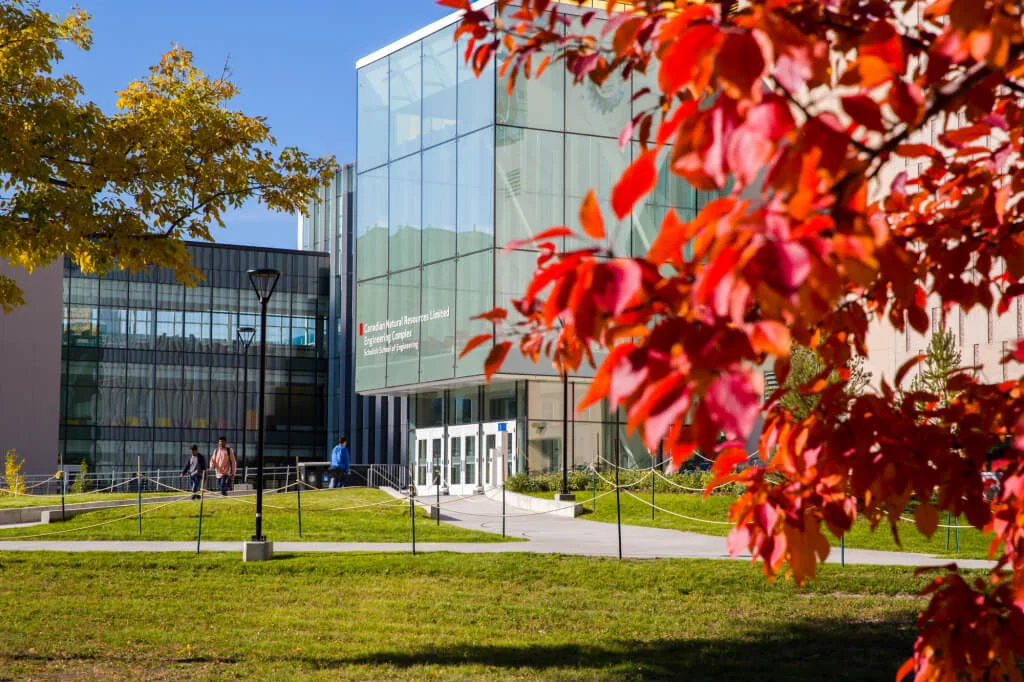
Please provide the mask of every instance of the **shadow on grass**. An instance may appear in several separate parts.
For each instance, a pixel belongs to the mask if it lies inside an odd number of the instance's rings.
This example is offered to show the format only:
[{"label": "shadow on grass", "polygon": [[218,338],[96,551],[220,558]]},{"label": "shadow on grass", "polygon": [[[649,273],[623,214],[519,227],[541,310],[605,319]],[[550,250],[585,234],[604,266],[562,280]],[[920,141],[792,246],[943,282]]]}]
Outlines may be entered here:
[{"label": "shadow on grass", "polygon": [[846,623],[821,619],[780,625],[766,629],[749,628],[736,638],[713,639],[707,638],[680,639],[670,638],[654,642],[609,641],[606,645],[462,645],[376,652],[368,655],[322,660],[313,664],[320,668],[342,668],[352,664],[401,668],[475,665],[540,675],[572,671],[586,679],[643,680],[749,680],[788,682],[819,680],[891,680],[901,664],[911,653],[915,634],[911,617],[905,621],[880,619],[869,622]]}]

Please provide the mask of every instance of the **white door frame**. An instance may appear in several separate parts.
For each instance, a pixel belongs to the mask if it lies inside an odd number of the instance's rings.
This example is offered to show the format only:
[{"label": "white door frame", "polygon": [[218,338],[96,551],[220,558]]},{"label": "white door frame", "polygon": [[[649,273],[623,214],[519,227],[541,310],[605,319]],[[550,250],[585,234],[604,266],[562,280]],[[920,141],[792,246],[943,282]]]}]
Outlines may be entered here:
[{"label": "white door frame", "polygon": [[[493,487],[501,487],[510,472],[515,474],[516,456],[516,421],[493,422],[482,424],[482,440],[485,452],[483,453],[484,465],[489,468],[484,477],[484,486],[488,488]],[[495,436],[497,442],[493,452],[486,452],[487,436]]]},{"label": "white door frame", "polygon": [[[445,474],[449,487],[449,495],[469,495],[474,493],[478,488],[480,441],[480,424],[475,424],[456,426],[449,426],[447,430],[447,439],[449,456],[447,469]],[[467,467],[467,460],[471,460],[472,466]],[[469,475],[473,476],[471,480],[467,479]]]},{"label": "white door frame", "polygon": [[[433,427],[416,429],[415,434],[416,443],[414,453],[416,460],[413,469],[417,495],[436,494],[436,488],[433,471],[436,464],[441,480],[442,493],[447,484],[444,471],[447,452],[447,446],[444,427]],[[420,453],[421,447],[425,450],[426,469],[421,471]],[[440,447],[435,447],[438,443]]]}]

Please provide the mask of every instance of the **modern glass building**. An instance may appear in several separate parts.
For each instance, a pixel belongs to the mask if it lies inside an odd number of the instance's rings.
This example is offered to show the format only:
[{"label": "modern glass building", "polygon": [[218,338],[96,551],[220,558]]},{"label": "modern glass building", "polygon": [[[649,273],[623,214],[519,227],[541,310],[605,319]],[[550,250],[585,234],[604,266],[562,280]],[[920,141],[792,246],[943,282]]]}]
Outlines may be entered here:
[{"label": "modern glass building", "polygon": [[[632,98],[650,83],[639,73],[628,83],[613,78],[600,88],[589,82],[576,86],[559,65],[547,69],[539,80],[520,80],[511,95],[491,64],[478,79],[462,60],[463,46],[452,42],[458,15],[452,15],[358,61],[358,128],[355,227],[354,387],[360,394],[408,397],[409,468],[418,487],[432,491],[434,467],[439,468],[441,484],[455,494],[498,484],[508,472],[560,470],[564,448],[570,468],[611,457],[612,442],[619,440],[623,464],[649,467],[652,456],[637,439],[626,438],[621,418],[598,405],[579,415],[572,408],[587,390],[587,377],[570,377],[568,433],[563,433],[563,386],[551,366],[534,365],[511,353],[501,372],[486,386],[481,368],[487,347],[457,358],[466,341],[489,328],[469,318],[521,295],[535,267],[536,253],[528,248],[503,253],[507,242],[528,238],[553,225],[578,225],[578,208],[589,189],[594,188],[602,204],[612,249],[622,255],[645,253],[669,206],[685,220],[710,198],[666,172],[656,190],[630,217],[615,223],[609,200],[612,186],[640,148],[636,141],[621,149],[616,138],[637,109],[650,105],[644,97]],[[586,29],[599,34],[600,19]]]},{"label": "modern glass building", "polygon": [[[191,258],[206,280],[191,288],[178,283],[170,271],[156,268],[138,273],[112,272],[103,277],[87,276],[64,258],[59,448],[68,464],[86,460],[93,472],[134,471],[140,459],[143,469],[179,468],[192,442],[208,453],[220,435],[229,438],[241,460],[243,438],[250,466],[256,457],[259,354],[259,304],[245,273],[249,268],[270,267],[283,272],[267,309],[266,435],[265,459],[268,466],[326,458],[327,429],[329,254],[190,243]],[[243,357],[235,336],[238,326],[255,326],[258,337],[249,350],[248,398],[243,402]]]},{"label": "modern glass building", "polygon": [[[298,243],[300,250],[330,252],[329,355],[327,409],[329,442],[334,444],[339,436],[348,435],[352,464],[382,464],[399,466],[407,460],[408,403],[404,398],[385,395],[359,395],[355,392],[354,375],[353,293],[355,284],[353,264],[354,244],[353,220],[355,165],[345,165],[328,184],[320,188],[317,199],[309,204],[305,213],[299,216]],[[404,481],[395,478],[394,482],[400,486]]]}]

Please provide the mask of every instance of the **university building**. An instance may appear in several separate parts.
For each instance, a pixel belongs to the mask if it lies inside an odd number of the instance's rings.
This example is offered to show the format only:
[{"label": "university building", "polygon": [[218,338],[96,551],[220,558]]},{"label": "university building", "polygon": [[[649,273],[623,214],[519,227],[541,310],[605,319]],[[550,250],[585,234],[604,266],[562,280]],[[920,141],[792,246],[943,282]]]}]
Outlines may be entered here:
[{"label": "university building", "polygon": [[[669,206],[687,220],[711,197],[664,171],[656,191],[628,218],[615,223],[609,200],[612,186],[640,148],[636,141],[621,150],[616,138],[644,98],[632,103],[632,95],[651,84],[645,77],[574,86],[563,68],[549,68],[539,80],[520,80],[510,95],[492,63],[478,79],[462,61],[463,47],[452,42],[458,15],[451,15],[357,61],[357,152],[353,226],[354,390],[361,395],[390,396],[406,400],[407,467],[418,489],[432,492],[437,468],[441,485],[455,495],[498,484],[510,473],[560,471],[564,451],[569,468],[612,458],[612,442],[619,439],[621,461],[628,466],[650,466],[652,455],[635,435],[627,438],[622,417],[599,405],[577,415],[574,408],[588,388],[588,376],[572,376],[566,388],[551,365],[534,365],[513,353],[488,385],[481,371],[488,347],[458,358],[467,341],[490,327],[469,318],[521,295],[535,268],[536,252],[527,247],[506,253],[502,248],[511,241],[529,238],[554,225],[577,225],[579,205],[592,187],[601,201],[612,249],[619,254],[645,254]],[[330,213],[322,201],[310,212]],[[600,19],[587,30],[600,32]]]}]

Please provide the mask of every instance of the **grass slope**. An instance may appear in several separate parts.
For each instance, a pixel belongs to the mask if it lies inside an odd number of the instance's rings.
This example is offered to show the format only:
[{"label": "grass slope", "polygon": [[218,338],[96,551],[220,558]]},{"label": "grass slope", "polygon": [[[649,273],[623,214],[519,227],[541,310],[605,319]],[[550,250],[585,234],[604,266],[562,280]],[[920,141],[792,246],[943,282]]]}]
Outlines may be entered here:
[{"label": "grass slope", "polygon": [[912,597],[927,580],[900,568],[822,567],[819,581],[801,589],[786,581],[771,583],[747,563],[673,560],[652,562],[523,555],[282,555],[267,563],[245,564],[228,554],[73,554],[0,552],[0,679],[295,680],[675,680],[850,681],[890,679],[912,648],[915,613],[923,605]]},{"label": "grass slope", "polygon": [[[278,541],[377,542],[409,542],[411,538],[411,519],[407,501],[395,499],[380,490],[361,488],[305,492],[301,497],[303,536],[298,535],[298,499],[294,493],[265,495],[263,529],[268,538]],[[23,528],[0,528],[0,539],[75,540],[162,540],[195,541],[197,533],[200,503],[188,499],[163,505],[158,503],[143,506],[142,531],[139,535],[135,507],[125,507],[94,511],[76,516],[63,523]],[[255,496],[223,497],[208,494],[203,503],[202,541],[242,541],[251,537],[255,529]],[[417,508],[417,542],[502,542],[500,535],[459,528],[443,523],[439,526],[425,517],[424,511]]]},{"label": "grass slope", "polygon": [[[696,519],[721,522],[728,520],[728,510],[734,497],[714,495],[706,499],[696,494],[670,493],[655,493],[655,505],[673,513],[691,517],[686,519],[656,510],[652,522],[649,491],[641,493],[621,494],[622,522],[625,524],[666,528],[719,536],[727,535],[732,526],[692,520]],[[912,523],[900,523],[898,527],[901,544],[896,543],[888,526],[880,526],[873,532],[866,522],[859,520],[846,536],[846,547],[852,548],[911,552],[972,559],[988,559],[989,537],[974,529],[959,529],[960,552],[956,552],[955,534],[950,530],[949,549],[946,551],[946,530],[941,528],[929,539],[920,534]],[[597,498],[597,511],[593,512],[592,495],[588,492],[576,492],[577,500],[585,506],[585,519],[616,523],[616,504],[614,493]],[[554,493],[536,493],[537,496],[552,498]],[[832,537],[832,544],[837,548],[840,542]],[[943,516],[940,523],[945,524],[947,519]]]}]

